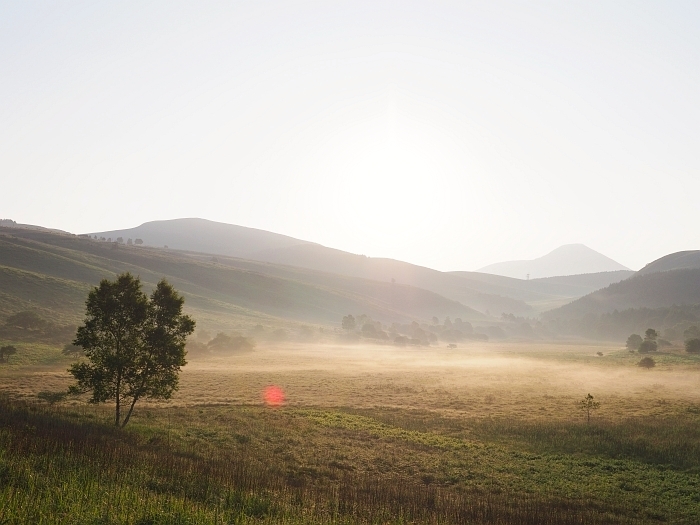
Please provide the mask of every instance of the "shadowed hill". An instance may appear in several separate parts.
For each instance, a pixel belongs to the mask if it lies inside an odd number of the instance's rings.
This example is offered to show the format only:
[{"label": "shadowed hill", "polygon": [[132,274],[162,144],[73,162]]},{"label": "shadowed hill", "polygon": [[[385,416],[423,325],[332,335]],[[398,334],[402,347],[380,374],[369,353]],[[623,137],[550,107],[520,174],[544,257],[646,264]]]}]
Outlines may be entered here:
[{"label": "shadowed hill", "polygon": [[638,272],[643,275],[658,272],[680,269],[695,269],[700,268],[700,250],[694,250],[692,251],[683,251],[674,253],[660,258],[648,264]]},{"label": "shadowed hill", "polygon": [[537,278],[617,271],[629,269],[606,256],[581,244],[572,244],[562,246],[543,256],[532,260],[523,260],[502,262],[489,265],[478,270],[481,272],[523,279],[528,275],[532,278]]},{"label": "shadowed hill", "polygon": [[652,308],[669,307],[675,305],[691,305],[700,304],[700,268],[681,269],[637,275],[587,295],[559,308],[544,313],[543,317],[550,319],[561,318],[580,318],[588,314],[596,315],[633,308]]},{"label": "shadowed hill", "polygon": [[160,249],[99,242],[67,234],[30,230],[13,230],[0,228],[0,314],[7,315],[28,308],[39,310],[45,317],[63,321],[77,321],[82,314],[82,307],[87,291],[102,279],[126,271],[139,275],[147,286],[151,286],[164,276],[186,296],[189,310],[205,324],[234,325],[238,323],[251,324],[279,319],[317,323],[337,323],[344,314],[362,312],[372,317],[388,321],[407,321],[415,319],[429,319],[434,315],[478,319],[483,316],[470,308],[432,292],[405,285],[326,276],[316,278],[296,279],[279,271],[275,274],[274,265],[260,263],[246,268],[217,263],[209,257]]}]

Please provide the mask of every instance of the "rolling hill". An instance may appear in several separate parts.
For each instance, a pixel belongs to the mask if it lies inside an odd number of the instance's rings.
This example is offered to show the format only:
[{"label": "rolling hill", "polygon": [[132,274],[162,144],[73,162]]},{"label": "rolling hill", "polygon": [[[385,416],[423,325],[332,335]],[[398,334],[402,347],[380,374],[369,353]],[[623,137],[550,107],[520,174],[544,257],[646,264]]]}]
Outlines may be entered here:
[{"label": "rolling hill", "polygon": [[559,308],[543,313],[544,318],[580,318],[586,315],[598,315],[626,309],[641,308],[657,308],[700,304],[700,268],[686,268],[638,275],[587,295]]},{"label": "rolling hill", "polygon": [[258,271],[251,261],[273,263],[276,267],[266,267],[265,271],[274,273],[280,277],[299,279],[314,275],[296,271],[292,267],[359,279],[404,285],[424,289],[469,306],[479,311],[499,315],[503,313],[532,316],[541,311],[559,306],[599,288],[626,278],[633,273],[628,271],[608,272],[586,278],[554,281],[535,279],[529,281],[474,272],[443,272],[392,259],[367,257],[260,230],[199,219],[177,219],[175,220],[149,222],[135,228],[90,234],[105,238],[142,239],[146,245],[159,246],[166,245],[176,249],[244,259],[249,261],[227,261],[229,265]]},{"label": "rolling hill", "polygon": [[638,272],[643,275],[658,272],[681,269],[695,269],[700,268],[700,250],[694,250],[692,251],[684,251],[673,253],[658,259],[648,264]]},{"label": "rolling hill", "polygon": [[276,324],[291,322],[335,324],[347,313],[363,313],[386,322],[430,319],[434,315],[440,317],[460,317],[466,320],[484,318],[481,314],[466,306],[432,292],[407,285],[320,274],[299,278],[268,263],[241,262],[237,267],[227,259],[222,262],[213,261],[212,257],[157,248],[102,242],[64,233],[26,229],[0,228],[0,316],[5,317],[20,310],[32,309],[57,322],[76,322],[81,318],[84,301],[88,290],[102,279],[126,271],[139,275],[147,287],[153,286],[160,278],[165,277],[186,296],[188,309],[200,322],[200,326],[223,327],[251,326],[259,323]]},{"label": "rolling hill", "polygon": [[562,246],[543,256],[532,260],[523,260],[502,262],[489,265],[478,270],[480,272],[522,279],[527,277],[534,278],[541,278],[616,271],[629,271],[629,269],[602,254],[593,250],[582,244],[572,244]]}]

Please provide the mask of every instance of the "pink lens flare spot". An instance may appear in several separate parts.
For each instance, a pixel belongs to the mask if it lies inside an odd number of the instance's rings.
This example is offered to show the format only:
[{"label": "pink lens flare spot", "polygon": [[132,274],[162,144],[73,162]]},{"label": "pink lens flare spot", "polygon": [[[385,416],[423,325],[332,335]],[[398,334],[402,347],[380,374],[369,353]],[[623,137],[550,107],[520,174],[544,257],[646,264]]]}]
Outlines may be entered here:
[{"label": "pink lens flare spot", "polygon": [[265,403],[269,406],[279,406],[283,404],[285,400],[285,396],[284,392],[280,387],[272,385],[265,388],[263,394],[263,398]]}]

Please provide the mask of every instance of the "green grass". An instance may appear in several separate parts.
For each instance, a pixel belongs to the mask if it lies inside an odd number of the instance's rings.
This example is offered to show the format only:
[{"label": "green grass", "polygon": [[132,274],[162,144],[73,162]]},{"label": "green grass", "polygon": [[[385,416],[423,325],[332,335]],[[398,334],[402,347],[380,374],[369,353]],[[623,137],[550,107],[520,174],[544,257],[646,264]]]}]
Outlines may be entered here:
[{"label": "green grass", "polygon": [[[131,429],[119,431],[106,424],[111,413],[104,407],[67,406],[58,409],[4,399],[0,404],[0,517],[7,523],[540,523],[693,523],[700,512],[700,478],[698,474],[697,416],[652,424],[633,420],[617,425],[553,425],[516,422],[459,421],[401,410],[371,410],[363,415],[342,410],[296,409],[271,410],[253,406],[204,406],[189,408],[142,408]],[[682,440],[691,445],[675,453],[670,453]]]}]

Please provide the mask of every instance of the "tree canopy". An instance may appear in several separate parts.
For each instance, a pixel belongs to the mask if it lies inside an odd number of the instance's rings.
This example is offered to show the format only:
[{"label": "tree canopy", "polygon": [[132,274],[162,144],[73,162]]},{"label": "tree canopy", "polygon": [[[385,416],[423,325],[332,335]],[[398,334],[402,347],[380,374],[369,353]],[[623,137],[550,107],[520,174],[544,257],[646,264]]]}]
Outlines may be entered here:
[{"label": "tree canopy", "polygon": [[[78,382],[70,389],[75,393],[91,392],[90,402],[97,403],[115,400],[115,425],[126,426],[136,403],[141,398],[169,399],[177,388],[180,368],[186,364],[185,338],[194,331],[195,321],[182,313],[184,300],[167,281],[161,280],[149,298],[142,292],[140,279],[125,272],[114,281],[104,280],[89,293],[86,303],[86,317],[83,325],[79,327],[73,344],[84,349],[86,360],[73,365],[69,371]],[[122,405],[128,404],[128,411],[122,422]]]},{"label": "tree canopy", "polygon": [[0,361],[4,361],[8,360],[9,356],[17,353],[17,348],[11,345],[7,345],[5,346],[0,347]]}]

